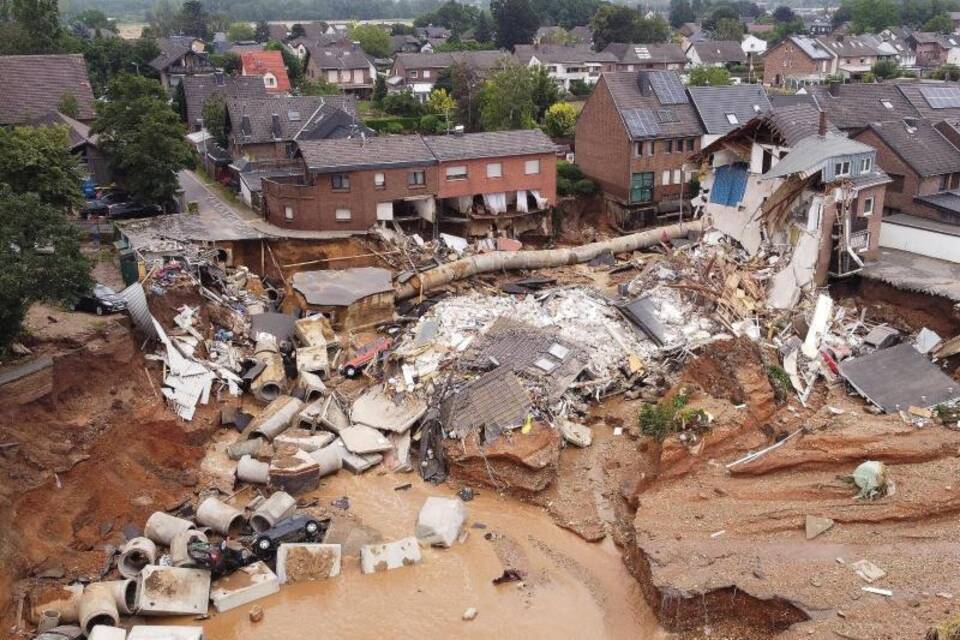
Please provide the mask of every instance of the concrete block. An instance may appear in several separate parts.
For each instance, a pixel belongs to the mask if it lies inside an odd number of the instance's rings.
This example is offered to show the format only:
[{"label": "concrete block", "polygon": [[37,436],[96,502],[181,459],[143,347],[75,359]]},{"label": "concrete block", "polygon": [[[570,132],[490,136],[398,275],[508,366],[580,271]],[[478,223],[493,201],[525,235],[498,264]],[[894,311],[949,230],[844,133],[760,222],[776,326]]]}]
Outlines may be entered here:
[{"label": "concrete block", "polygon": [[393,446],[387,438],[376,429],[362,425],[355,425],[340,431],[339,435],[346,448],[353,453],[358,455],[362,455],[392,450]]},{"label": "concrete block", "polygon": [[90,633],[87,637],[87,640],[126,640],[127,636],[127,633],[125,629],[119,627],[103,625],[95,625]]},{"label": "concrete block", "polygon": [[332,433],[325,431],[313,433],[306,429],[298,427],[289,429],[275,439],[274,443],[280,445],[289,445],[294,446],[308,453],[318,450],[330,444],[337,437]]},{"label": "concrete block", "polygon": [[342,440],[338,438],[328,448],[335,448],[339,454],[342,462],[342,467],[355,474],[358,475],[381,463],[383,459],[383,455],[379,453],[373,453],[362,455],[355,454],[349,451],[345,446]]},{"label": "concrete block", "polygon": [[363,546],[360,551],[361,561],[361,569],[364,574],[369,574],[384,570],[389,570],[419,563],[422,558],[420,548],[416,537],[409,537],[391,542]]},{"label": "concrete block", "polygon": [[140,572],[137,600],[138,605],[137,610],[140,615],[192,615],[207,614],[211,576],[207,570],[150,565],[146,565]]},{"label": "concrete block", "polygon": [[321,580],[338,576],[341,570],[341,545],[337,544],[302,543],[286,543],[279,546],[277,553],[276,563],[277,575],[281,584]]},{"label": "concrete block", "polygon": [[211,601],[218,612],[223,612],[249,603],[279,592],[279,579],[262,560],[250,565],[241,568],[228,576],[219,579],[214,583],[210,596]]},{"label": "concrete block", "polygon": [[188,626],[159,625],[155,626],[134,626],[130,631],[127,640],[204,640],[203,628],[199,626]]},{"label": "concrete block", "polygon": [[422,543],[434,546],[449,547],[456,541],[466,517],[466,509],[463,502],[456,498],[428,497],[421,509],[419,514],[415,532],[417,539]]}]

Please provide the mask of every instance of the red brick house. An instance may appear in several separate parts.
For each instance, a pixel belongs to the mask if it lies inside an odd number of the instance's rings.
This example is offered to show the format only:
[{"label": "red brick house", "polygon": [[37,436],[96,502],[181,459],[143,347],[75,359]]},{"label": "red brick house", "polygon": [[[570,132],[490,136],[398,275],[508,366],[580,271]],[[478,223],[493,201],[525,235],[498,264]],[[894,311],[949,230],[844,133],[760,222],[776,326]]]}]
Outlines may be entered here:
[{"label": "red brick house", "polygon": [[376,69],[373,58],[367,54],[355,43],[320,46],[309,42],[306,46],[307,54],[307,63],[305,67],[305,74],[308,79],[315,81],[323,80],[339,87],[345,92],[366,95],[372,92],[376,76]]},{"label": "red brick house", "polygon": [[575,130],[576,162],[584,173],[601,187],[608,212],[624,227],[653,222],[657,215],[678,210],[681,197],[688,199],[692,194],[684,192],[684,186],[694,174],[692,165],[686,166],[691,156],[698,151],[704,130],[678,74],[673,71],[646,70],[634,73],[621,72],[604,74],[584,106]]},{"label": "red brick house", "polygon": [[834,55],[814,38],[803,36],[789,36],[777,44],[769,48],[763,56],[764,66],[763,84],[770,86],[801,86],[807,84],[823,82],[833,71]]},{"label": "red brick house", "polygon": [[262,77],[265,89],[269,94],[290,92],[291,86],[283,60],[281,51],[267,50],[265,51],[254,51],[246,52],[241,55],[242,71],[242,76],[253,76]]},{"label": "red brick house", "polygon": [[474,51],[427,53],[400,53],[396,55],[392,66],[387,75],[388,88],[395,91],[410,90],[421,100],[425,100],[433,88],[440,73],[456,64],[462,64],[474,71],[478,76],[483,77],[503,64],[511,56],[506,51]]}]

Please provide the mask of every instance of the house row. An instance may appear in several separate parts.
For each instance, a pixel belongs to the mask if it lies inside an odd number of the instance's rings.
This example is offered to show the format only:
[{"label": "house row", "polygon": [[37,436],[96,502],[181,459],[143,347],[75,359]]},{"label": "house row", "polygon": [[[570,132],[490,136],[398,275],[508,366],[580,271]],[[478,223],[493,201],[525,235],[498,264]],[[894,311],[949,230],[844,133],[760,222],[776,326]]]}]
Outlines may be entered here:
[{"label": "house row", "polygon": [[298,140],[294,158],[301,163],[301,171],[295,176],[263,179],[263,212],[266,220],[278,226],[293,229],[336,232],[361,232],[381,223],[421,225],[428,223],[461,236],[514,235],[530,231],[546,232],[550,223],[549,209],[556,203],[556,150],[553,142],[538,129],[438,136],[407,135],[316,140]]}]

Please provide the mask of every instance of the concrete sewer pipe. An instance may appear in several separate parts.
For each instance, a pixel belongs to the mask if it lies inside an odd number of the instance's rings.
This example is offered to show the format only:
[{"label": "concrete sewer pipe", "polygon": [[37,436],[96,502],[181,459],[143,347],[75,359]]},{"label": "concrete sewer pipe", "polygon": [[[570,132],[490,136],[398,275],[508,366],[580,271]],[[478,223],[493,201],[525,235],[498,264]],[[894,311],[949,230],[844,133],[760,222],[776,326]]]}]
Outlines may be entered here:
[{"label": "concrete sewer pipe", "polygon": [[169,546],[174,536],[181,531],[195,528],[195,524],[189,520],[170,515],[166,513],[157,511],[153,513],[147,520],[144,530],[144,535],[156,543],[165,546]]},{"label": "concrete sewer pipe", "polygon": [[276,491],[254,511],[249,522],[256,533],[262,533],[273,527],[277,523],[291,516],[295,513],[297,505],[296,499],[284,491]]},{"label": "concrete sewer pipe", "polygon": [[342,468],[343,462],[342,458],[336,446],[331,445],[307,454],[318,463],[321,477],[337,473]]},{"label": "concrete sewer pipe", "polygon": [[68,592],[68,596],[47,602],[31,607],[31,621],[38,624],[42,620],[56,617],[59,624],[76,624],[79,620],[79,603],[84,591],[84,586],[80,584],[65,585],[62,590]]},{"label": "concrete sewer pipe", "polygon": [[278,435],[295,423],[300,412],[305,406],[302,401],[291,396],[281,395],[268,404],[260,415],[249,423],[242,433],[240,437],[253,438],[259,437],[271,441]]},{"label": "concrete sewer pipe", "polygon": [[79,602],[79,623],[86,636],[91,634],[93,627],[97,625],[116,626],[119,621],[119,613],[115,597],[110,586],[101,583],[93,583],[87,586]]},{"label": "concrete sewer pipe", "polygon": [[238,462],[236,470],[236,476],[239,481],[257,484],[267,484],[269,481],[269,473],[270,463],[258,460],[248,455],[244,455]]},{"label": "concrete sewer pipe", "polygon": [[229,505],[214,497],[208,497],[198,507],[196,513],[197,520],[200,524],[208,526],[221,535],[236,537],[241,533],[244,523],[243,512]]},{"label": "concrete sewer pipe", "polygon": [[157,549],[155,543],[148,537],[137,537],[130,540],[123,546],[117,565],[119,573],[125,578],[131,579],[137,577],[144,566],[156,563],[157,555]]},{"label": "concrete sewer pipe", "polygon": [[263,402],[270,402],[282,395],[287,382],[282,359],[276,337],[266,333],[260,333],[256,340],[253,359],[264,364],[264,369],[250,385],[251,391],[257,399]]},{"label": "concrete sewer pipe", "polygon": [[170,554],[173,567],[191,567],[195,564],[189,553],[189,545],[193,542],[198,542],[207,543],[208,539],[204,532],[197,530],[187,530],[179,533],[175,536],[170,546]]},{"label": "concrete sewer pipe", "polygon": [[137,609],[137,581],[133,579],[126,579],[94,583],[108,588],[113,597],[119,612],[125,615],[132,615],[136,613]]},{"label": "concrete sewer pipe", "polygon": [[396,291],[396,300],[403,300],[459,280],[483,273],[544,268],[585,263],[607,252],[615,254],[625,253],[657,245],[664,239],[674,239],[685,237],[691,232],[701,232],[703,227],[699,220],[656,228],[607,240],[569,248],[510,252],[498,251],[470,256],[415,275],[403,286]]}]

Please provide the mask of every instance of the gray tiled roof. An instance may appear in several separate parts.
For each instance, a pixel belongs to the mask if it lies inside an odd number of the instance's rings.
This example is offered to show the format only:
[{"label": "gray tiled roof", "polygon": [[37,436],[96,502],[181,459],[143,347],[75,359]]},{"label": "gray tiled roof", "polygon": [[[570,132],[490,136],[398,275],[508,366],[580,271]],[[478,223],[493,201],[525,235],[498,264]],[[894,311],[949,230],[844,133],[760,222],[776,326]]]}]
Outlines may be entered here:
[{"label": "gray tiled roof", "polygon": [[[813,104],[800,104],[792,106],[776,108],[764,117],[783,138],[786,146],[792,147],[805,138],[817,134],[819,130],[820,112]],[[833,124],[828,122],[828,131],[839,136],[840,132]]]},{"label": "gray tiled roof", "polygon": [[741,47],[740,43],[732,41],[716,41],[707,40],[699,42],[695,42],[690,47],[695,50],[701,62],[705,64],[720,63],[741,63],[745,61],[746,57]]},{"label": "gray tiled roof", "polygon": [[[251,144],[271,142],[278,140],[290,141],[308,122],[317,110],[326,104],[336,105],[351,115],[356,116],[356,100],[351,96],[275,96],[263,98],[244,98],[232,97],[227,99],[227,104],[231,130],[230,134],[237,144]],[[278,115],[279,132],[274,132],[273,113]]]},{"label": "gray tiled roof", "polygon": [[516,156],[533,154],[554,153],[555,144],[539,129],[524,130],[500,131],[457,135],[431,136],[424,138],[426,145],[438,160],[443,161],[504,156]]},{"label": "gray tiled roof", "polygon": [[374,59],[361,49],[350,44],[346,45],[335,45],[321,46],[314,42],[307,42],[306,46],[309,57],[309,63],[322,70],[331,69],[342,69],[346,70],[359,69],[367,69],[374,64]]},{"label": "gray tiled roof", "polygon": [[[708,134],[724,134],[749,121],[758,114],[767,112],[772,108],[762,85],[745,85],[689,87],[688,92]],[[737,122],[731,123],[726,115],[735,114]]]},{"label": "gray tiled roof", "polygon": [[875,151],[869,145],[835,134],[829,133],[825,136],[810,135],[791,145],[792,150],[762,177],[768,179],[787,176],[793,174],[810,175],[815,171],[819,171],[829,159],[841,156],[862,154]]},{"label": "gray tiled roof", "polygon": [[171,37],[160,38],[156,41],[161,53],[148,64],[158,71],[162,71],[178,61],[183,56],[191,51],[193,42],[198,39],[188,36],[169,36]]},{"label": "gray tiled roof", "polygon": [[827,60],[831,59],[835,56],[815,39],[810,37],[793,35],[795,36],[789,36],[789,40],[809,57],[814,60]]},{"label": "gray tiled roof", "polygon": [[818,42],[832,53],[840,57],[851,57],[892,55],[896,52],[880,39],[870,34],[846,35],[841,38],[824,37],[818,38]]},{"label": "gray tiled roof", "polygon": [[897,89],[896,84],[886,83],[865,84],[861,83],[834,85],[830,87],[813,87],[809,89],[819,107],[826,111],[831,122],[842,129],[853,129],[865,127],[871,122],[899,119],[906,117],[915,117],[919,114]]},{"label": "gray tiled roof", "polygon": [[[649,91],[647,95],[641,92],[639,82],[642,77],[654,74],[672,74],[672,79],[679,83],[679,76],[675,71],[649,70],[650,71],[605,73],[601,77],[626,125],[634,113],[639,119],[657,123],[655,129],[647,135],[638,135],[638,131],[630,130],[633,138],[698,136],[704,133],[700,120],[692,104],[685,102],[681,104],[661,104],[655,92]],[[671,117],[667,118],[660,117],[662,111],[669,111]]]},{"label": "gray tiled roof", "polygon": [[449,67],[456,63],[462,63],[479,70],[486,70],[493,69],[505,58],[509,59],[510,53],[501,50],[493,51],[473,51],[430,53],[398,53],[395,59],[396,64],[402,63],[405,68],[412,69],[433,68],[437,69]]},{"label": "gray tiled roof", "polygon": [[89,121],[95,117],[94,98],[83,55],[78,54],[63,55],[28,55],[0,56],[0,113],[0,125],[22,124],[56,110],[64,94],[71,94],[76,100],[78,109],[76,115],[78,120]]},{"label": "gray tiled roof", "polygon": [[606,52],[595,52],[589,46],[583,45],[573,46],[549,44],[539,45],[516,45],[514,49],[514,55],[522,64],[527,65],[534,56],[543,64],[553,64],[557,63],[564,64],[581,64],[589,62],[599,63],[608,62],[616,62],[617,58],[612,53]]},{"label": "gray tiled roof", "polygon": [[893,84],[908,102],[914,107],[921,117],[932,120],[951,119],[960,118],[960,108],[932,108],[922,94],[922,90],[926,87],[942,87],[946,86],[955,87],[960,87],[957,82],[936,82],[923,81],[919,82],[898,82]]},{"label": "gray tiled roof", "polygon": [[247,98],[268,97],[262,78],[255,76],[240,76],[236,77],[224,75],[192,75],[183,78],[182,84],[186,101],[188,125],[192,127],[201,118],[203,106],[211,96],[218,94],[228,97],[240,97]]},{"label": "gray tiled roof", "polygon": [[637,44],[629,43],[611,43],[603,50],[613,54],[621,63],[639,63],[644,64],[655,63],[666,64],[670,63],[685,64],[687,60],[680,46],[673,43],[641,43]]},{"label": "gray tiled roof", "polygon": [[355,137],[363,135],[371,137],[376,135],[375,131],[367,127],[353,115],[349,114],[337,105],[332,103],[327,103],[317,110],[296,137],[297,140],[313,140]]},{"label": "gray tiled roof", "polygon": [[300,141],[298,145],[301,153],[309,169],[317,173],[327,173],[371,168],[419,166],[435,164],[436,160],[420,135],[401,135],[380,137],[308,141]]},{"label": "gray tiled roof", "polygon": [[869,128],[879,137],[909,166],[921,176],[925,177],[960,172],[960,151],[928,121],[916,120],[909,129],[903,121],[894,121],[871,124]]}]

